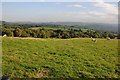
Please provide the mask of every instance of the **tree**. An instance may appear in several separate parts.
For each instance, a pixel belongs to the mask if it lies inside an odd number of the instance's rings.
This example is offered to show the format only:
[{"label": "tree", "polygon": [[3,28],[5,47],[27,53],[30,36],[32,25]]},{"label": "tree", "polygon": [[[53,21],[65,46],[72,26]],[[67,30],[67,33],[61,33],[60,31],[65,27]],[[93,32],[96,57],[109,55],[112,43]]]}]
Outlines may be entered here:
[{"label": "tree", "polygon": [[112,39],[116,38],[115,37],[115,35],[110,33],[108,36],[109,37]]},{"label": "tree", "polygon": [[46,38],[50,38],[51,37],[51,33],[53,32],[50,31],[46,31]]},{"label": "tree", "polygon": [[46,34],[45,31],[42,30],[41,33],[41,38],[46,38]]},{"label": "tree", "polygon": [[95,33],[91,36],[94,38],[99,38],[100,36],[101,35],[97,32],[93,32]]},{"label": "tree", "polygon": [[32,31],[31,36],[37,38],[37,35],[34,31],[33,33]]},{"label": "tree", "polygon": [[57,36],[57,35],[53,30],[51,33],[51,38],[53,38]]},{"label": "tree", "polygon": [[14,31],[14,36],[16,37],[20,37],[22,33],[22,30],[18,28],[17,27]]},{"label": "tree", "polygon": [[37,31],[37,37],[40,38],[46,38],[46,32],[45,31],[40,29],[40,30]]},{"label": "tree", "polygon": [[12,31],[10,30],[5,30],[4,34],[6,34],[8,36],[13,37],[14,35]]},{"label": "tree", "polygon": [[25,32],[27,31],[22,31],[21,36],[22,37],[29,37],[31,35]]},{"label": "tree", "polygon": [[105,38],[109,37],[108,36],[108,32],[105,32],[101,35]]},{"label": "tree", "polygon": [[118,39],[120,39],[120,32],[118,35]]},{"label": "tree", "polygon": [[80,37],[82,37],[83,33],[81,32],[79,32],[78,35]]},{"label": "tree", "polygon": [[62,38],[62,37],[59,32],[56,36],[56,38]]},{"label": "tree", "polygon": [[63,38],[65,39],[70,38],[70,34],[68,32],[64,32],[62,35],[62,39]]}]

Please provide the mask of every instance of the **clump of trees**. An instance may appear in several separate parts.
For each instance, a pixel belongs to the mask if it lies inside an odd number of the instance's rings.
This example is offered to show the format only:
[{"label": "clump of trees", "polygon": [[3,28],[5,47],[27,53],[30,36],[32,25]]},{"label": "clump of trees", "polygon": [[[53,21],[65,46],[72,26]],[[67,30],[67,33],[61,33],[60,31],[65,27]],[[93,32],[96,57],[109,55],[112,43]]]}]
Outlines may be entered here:
[{"label": "clump of trees", "polygon": [[2,27],[2,35],[6,34],[7,36],[14,37],[28,37],[43,38],[59,38],[63,39],[74,38],[86,37],[87,38],[93,37],[94,38],[108,38],[106,37],[114,38],[117,36],[112,33],[106,32],[105,32],[90,30],[86,30],[88,31],[84,32],[80,29],[76,29],[78,30],[74,29],[64,30],[60,29],[54,30],[46,30],[43,28],[42,28],[35,30],[27,28],[22,27],[12,28],[8,28]]},{"label": "clump of trees", "polygon": [[120,32],[118,35],[118,39],[120,39]]}]

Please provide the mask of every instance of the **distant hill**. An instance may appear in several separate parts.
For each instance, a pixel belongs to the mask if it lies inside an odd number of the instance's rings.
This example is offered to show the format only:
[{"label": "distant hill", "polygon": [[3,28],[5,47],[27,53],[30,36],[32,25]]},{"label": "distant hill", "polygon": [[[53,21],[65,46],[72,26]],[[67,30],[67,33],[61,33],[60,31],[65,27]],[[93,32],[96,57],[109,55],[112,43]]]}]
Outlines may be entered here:
[{"label": "distant hill", "polygon": [[[114,32],[118,32],[118,24],[110,24],[96,23],[92,23],[78,22],[43,22],[45,23],[41,22],[12,22],[12,23],[23,24],[35,24],[33,25],[38,24],[36,25],[41,24],[50,24],[55,25],[53,24],[58,25],[66,25],[72,27],[85,29],[89,29],[98,30],[107,31]],[[11,22],[0,21],[0,23],[11,23]]]},{"label": "distant hill", "polygon": [[49,24],[54,24],[67,25],[75,27],[77,27],[85,29],[87,28],[88,29],[100,30],[107,31],[118,32],[118,24],[110,24],[96,23],[90,23],[76,22],[52,22]]}]

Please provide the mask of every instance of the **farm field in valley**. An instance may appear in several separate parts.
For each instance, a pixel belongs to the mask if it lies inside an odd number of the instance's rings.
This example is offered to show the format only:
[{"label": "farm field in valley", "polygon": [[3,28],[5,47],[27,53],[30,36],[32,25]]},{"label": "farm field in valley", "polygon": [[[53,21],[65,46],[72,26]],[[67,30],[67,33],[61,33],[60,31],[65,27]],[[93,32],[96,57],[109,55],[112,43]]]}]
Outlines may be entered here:
[{"label": "farm field in valley", "polygon": [[[60,29],[64,31],[69,31],[69,29],[72,29],[79,30],[79,28],[69,28],[68,26],[68,29],[64,29],[63,27],[58,28],[52,27],[31,27],[33,28],[28,28],[34,30],[42,29],[42,28],[46,30],[56,30]],[[88,29],[80,29],[84,32],[87,32]],[[94,31],[94,30],[93,29],[93,31]]]},{"label": "farm field in valley", "polygon": [[96,43],[92,42],[90,38],[84,38],[64,39],[50,39],[30,38],[17,38],[3,37],[2,40],[2,50],[3,54],[2,60],[3,65],[2,63],[3,71],[3,75],[7,75],[11,77],[12,78],[57,78],[118,78],[118,74],[120,71],[118,68],[119,63],[118,62],[118,39],[107,40],[105,39],[97,39],[97,41]]}]

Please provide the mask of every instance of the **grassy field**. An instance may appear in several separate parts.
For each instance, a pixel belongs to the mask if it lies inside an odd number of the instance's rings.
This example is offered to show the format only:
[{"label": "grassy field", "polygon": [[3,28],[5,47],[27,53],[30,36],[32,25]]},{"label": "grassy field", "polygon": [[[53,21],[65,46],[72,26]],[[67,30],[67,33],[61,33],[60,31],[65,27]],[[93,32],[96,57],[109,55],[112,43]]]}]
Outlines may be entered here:
[{"label": "grassy field", "polygon": [[118,41],[117,39],[111,40],[99,39],[98,38],[96,43],[92,42],[91,39],[87,38],[69,39],[48,39],[28,38],[11,38],[6,37],[2,38],[3,64],[3,75],[8,75],[12,78],[118,78],[118,72],[120,72],[120,70],[118,70]]},{"label": "grassy field", "polygon": [[[53,27],[41,27],[44,28],[46,30],[55,30],[62,29],[60,30],[70,31],[67,29],[65,29],[61,27],[62,28],[59,28],[55,27],[57,28]],[[42,28],[40,27],[33,27],[31,28],[28,29],[36,30]],[[85,32],[89,29],[80,29],[84,32]],[[72,28],[70,29],[79,30],[79,28],[78,28]]]}]

